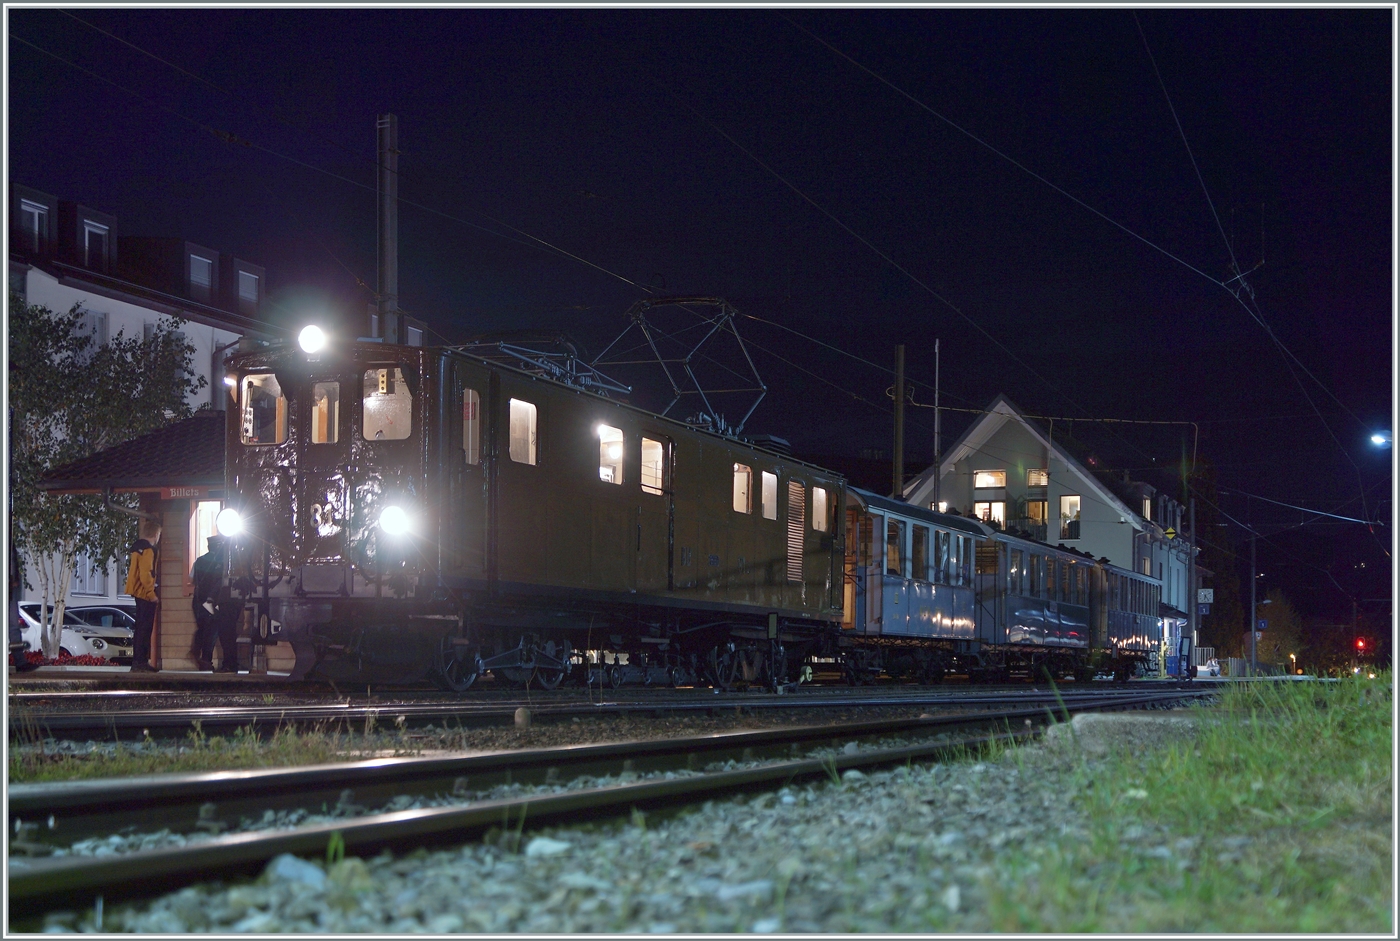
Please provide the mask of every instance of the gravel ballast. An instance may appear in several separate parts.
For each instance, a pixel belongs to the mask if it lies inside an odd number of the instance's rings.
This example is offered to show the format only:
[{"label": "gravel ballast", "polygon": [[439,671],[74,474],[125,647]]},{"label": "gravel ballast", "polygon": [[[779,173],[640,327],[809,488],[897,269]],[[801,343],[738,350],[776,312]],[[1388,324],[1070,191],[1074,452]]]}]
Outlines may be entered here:
[{"label": "gravel ballast", "polygon": [[[1086,725],[1075,736],[1009,751],[992,760],[909,766],[872,772],[847,771],[839,780],[808,781],[773,791],[709,803],[672,815],[634,813],[631,820],[502,832],[452,850],[344,859],[332,864],[280,856],[258,880],[236,885],[202,885],[131,906],[109,898],[99,926],[96,911],[50,914],[46,930],[239,933],[298,932],[766,932],[994,931],[988,901],[999,887],[1055,860],[1058,846],[1090,840],[1094,825],[1076,805],[1074,794],[1094,780],[1094,751],[1077,746],[1097,734]],[[1201,850],[1197,842],[1150,826],[1132,826],[1116,835],[1123,845],[1157,870],[1187,871]],[[1127,787],[1122,799],[1132,802],[1139,792]]]}]

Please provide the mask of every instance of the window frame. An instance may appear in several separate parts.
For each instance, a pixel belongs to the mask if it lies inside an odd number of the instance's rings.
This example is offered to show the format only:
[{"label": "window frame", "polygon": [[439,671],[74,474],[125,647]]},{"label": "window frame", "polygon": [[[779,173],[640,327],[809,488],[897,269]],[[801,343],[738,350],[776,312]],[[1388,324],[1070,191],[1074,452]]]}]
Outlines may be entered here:
[{"label": "window frame", "polygon": [[[240,444],[246,447],[273,447],[285,444],[289,438],[288,413],[291,404],[281,388],[280,381],[273,370],[266,369],[246,372],[241,374],[237,385],[240,431]],[[275,432],[273,441],[248,441],[249,384],[255,380],[266,376],[277,384],[278,394],[276,398],[278,405],[273,419],[279,435]]]},{"label": "window frame", "polygon": [[[599,452],[597,474],[598,482],[616,486],[623,486],[626,476],[625,469],[627,446],[627,437],[623,429],[600,422],[594,428],[599,444]],[[619,453],[614,457],[609,453],[610,446],[617,445]],[[603,476],[604,469],[612,469],[613,479]]]},{"label": "window frame", "polygon": [[[307,440],[308,445],[317,446],[340,444],[339,433],[340,429],[341,399],[340,388],[343,382],[338,378],[312,379],[312,385],[309,406],[310,417]],[[316,441],[317,423],[317,390],[325,386],[335,386],[335,399],[327,425],[330,435],[328,440]]]},{"label": "window frame", "polygon": [[[745,515],[753,515],[753,472],[751,466],[737,462],[733,462],[732,470],[733,480],[731,504],[733,511]],[[739,507],[740,495],[740,479],[744,480],[743,493],[744,507]]]},{"label": "window frame", "polygon": [[[524,399],[508,396],[506,405],[507,415],[506,427],[507,445],[507,453],[511,463],[527,466],[539,466],[539,410],[537,404]],[[527,440],[522,443],[525,450],[524,456],[517,457],[516,447],[517,439],[515,432],[516,424],[515,406],[518,404],[527,408],[521,413],[528,416]]]},{"label": "window frame", "polygon": [[[409,440],[415,436],[416,424],[414,411],[418,404],[417,397],[410,389],[405,374],[408,367],[402,362],[384,363],[371,363],[364,364],[364,368],[359,372],[359,397],[360,419],[359,435],[361,440],[371,444],[380,445],[390,442]],[[380,438],[373,438],[366,435],[368,425],[365,404],[368,398],[364,393],[365,378],[369,373],[380,370],[392,370],[398,373],[398,382],[402,384],[404,392],[409,398],[407,411],[408,415],[408,427],[403,435],[391,438],[387,436]],[[392,394],[396,397],[401,393],[396,391]]]},{"label": "window frame", "polygon": [[[1064,493],[1059,496],[1059,506],[1060,539],[1070,541],[1077,540],[1082,537],[1082,523],[1083,499],[1081,494]],[[1073,517],[1066,515],[1070,500],[1074,501],[1074,513]],[[1078,534],[1070,536],[1070,524],[1078,524],[1076,528]]]},{"label": "window frame", "polygon": [[[1006,469],[982,469],[973,471],[973,490],[979,490],[1006,489]],[[998,482],[979,482],[984,479]]]},{"label": "window frame", "polygon": [[[761,518],[770,521],[777,521],[779,509],[779,478],[777,472],[760,471],[761,498]],[[771,502],[770,499],[770,486],[771,488]]]},{"label": "window frame", "polygon": [[[651,438],[644,433],[641,437],[640,451],[641,461],[639,468],[639,485],[643,494],[658,496],[664,496],[668,487],[667,475],[669,468],[669,440],[664,438]],[[657,482],[656,486],[648,485],[647,480],[647,453],[649,444],[655,446],[660,452],[659,472],[656,477]]]}]

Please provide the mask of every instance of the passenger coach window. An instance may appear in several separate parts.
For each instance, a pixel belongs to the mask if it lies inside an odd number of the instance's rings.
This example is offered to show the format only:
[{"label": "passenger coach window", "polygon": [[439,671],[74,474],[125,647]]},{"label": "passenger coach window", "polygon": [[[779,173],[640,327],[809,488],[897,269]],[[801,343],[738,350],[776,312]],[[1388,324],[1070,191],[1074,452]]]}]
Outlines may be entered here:
[{"label": "passenger coach window", "polygon": [[747,514],[752,513],[751,494],[752,472],[750,467],[736,463],[733,466],[733,509],[737,512]]},{"label": "passenger coach window", "polygon": [[537,464],[537,409],[535,405],[525,401],[512,398],[509,402],[509,453],[512,461],[530,465]]},{"label": "passenger coach window", "polygon": [[947,531],[935,530],[934,535],[934,566],[933,581],[942,584],[948,584],[949,539]]},{"label": "passenger coach window", "polygon": [[643,437],[641,447],[641,487],[644,492],[659,495],[663,494],[665,479],[665,448],[662,442]]},{"label": "passenger coach window", "polygon": [[1008,587],[1010,592],[1014,594],[1025,594],[1021,583],[1025,573],[1023,550],[1012,549],[1009,554],[1009,578]]},{"label": "passenger coach window", "polygon": [[814,530],[825,532],[829,530],[829,511],[827,491],[823,488],[812,487],[812,526]]},{"label": "passenger coach window", "polygon": [[903,548],[905,528],[906,524],[903,520],[889,519],[887,525],[886,573],[890,575],[903,576]]},{"label": "passenger coach window", "polygon": [[318,382],[313,385],[311,442],[315,444],[334,443],[338,442],[339,386],[339,382]]},{"label": "passenger coach window", "polygon": [[363,407],[364,417],[362,435],[367,440],[393,440],[406,438],[411,434],[412,395],[404,381],[401,369],[397,367],[370,368],[364,373],[363,394]]},{"label": "passenger coach window", "polygon": [[929,531],[928,527],[915,524],[912,531],[911,564],[911,577],[920,580],[928,580],[929,548]]},{"label": "passenger coach window", "polygon": [[275,377],[269,373],[249,375],[244,379],[241,440],[244,445],[282,444],[287,438],[287,402]]},{"label": "passenger coach window", "polygon": [[620,485],[623,481],[624,436],[622,431],[614,427],[600,424],[597,429],[599,440],[599,478],[604,482]]},{"label": "passenger coach window", "polygon": [[465,460],[468,465],[478,465],[480,461],[480,401],[478,391],[466,387],[463,391],[463,447]]},{"label": "passenger coach window", "polygon": [[762,514],[764,519],[777,520],[777,504],[778,500],[777,475],[769,472],[761,472],[762,492]]}]

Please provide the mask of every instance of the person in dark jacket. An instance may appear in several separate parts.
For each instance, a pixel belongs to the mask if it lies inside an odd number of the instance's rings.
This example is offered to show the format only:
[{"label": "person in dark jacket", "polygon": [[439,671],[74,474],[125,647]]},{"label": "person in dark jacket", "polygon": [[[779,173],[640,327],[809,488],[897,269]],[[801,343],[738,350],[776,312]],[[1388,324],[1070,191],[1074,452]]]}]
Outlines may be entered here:
[{"label": "person in dark jacket", "polygon": [[223,582],[228,556],[228,538],[216,533],[208,538],[208,551],[195,561],[191,574],[194,586],[192,605],[197,627],[190,652],[200,670],[211,671],[215,642],[222,648],[222,660],[218,672],[237,673],[236,661],[237,621],[242,608],[227,595]]},{"label": "person in dark jacket", "polygon": [[136,610],[132,672],[157,672],[151,662],[151,642],[157,605],[159,600],[155,576],[156,547],[159,542],[162,530],[159,523],[151,519],[143,519],[140,528],[140,537],[131,547],[125,593],[135,598]]}]

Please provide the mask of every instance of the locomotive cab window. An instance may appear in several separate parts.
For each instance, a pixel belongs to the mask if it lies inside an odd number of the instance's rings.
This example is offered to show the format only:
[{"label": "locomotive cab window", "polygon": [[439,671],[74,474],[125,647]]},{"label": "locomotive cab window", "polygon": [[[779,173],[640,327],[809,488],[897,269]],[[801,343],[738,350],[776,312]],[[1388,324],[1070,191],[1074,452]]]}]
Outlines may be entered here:
[{"label": "locomotive cab window", "polygon": [[362,436],[367,440],[404,440],[411,434],[413,396],[399,367],[372,367],[365,371],[363,382],[363,419]]},{"label": "locomotive cab window", "polygon": [[777,520],[778,498],[777,475],[766,471],[761,473],[762,489],[762,514],[764,519]]},{"label": "locomotive cab window", "polygon": [[906,525],[905,521],[890,518],[887,523],[886,575],[903,576],[904,537]]},{"label": "locomotive cab window", "polygon": [[287,435],[287,401],[275,376],[269,373],[246,375],[243,385],[241,441],[246,445],[279,444],[285,442]]},{"label": "locomotive cab window", "polygon": [[665,447],[663,442],[643,437],[641,447],[641,488],[645,493],[663,495],[665,481]]},{"label": "locomotive cab window", "polygon": [[313,384],[311,427],[311,444],[333,444],[338,442],[339,412],[339,382],[318,382]]},{"label": "locomotive cab window", "polygon": [[468,465],[478,465],[480,461],[480,397],[476,390],[466,387],[463,391],[463,434],[462,443],[465,460]]},{"label": "locomotive cab window", "polygon": [[828,494],[825,488],[812,487],[812,528],[818,531],[825,532],[829,530],[829,515]]},{"label": "locomotive cab window", "polygon": [[733,467],[733,508],[735,512],[750,514],[752,510],[751,495],[752,473],[751,468],[746,465],[735,463]]},{"label": "locomotive cab window", "polygon": [[509,454],[513,462],[531,465],[537,464],[537,407],[532,403],[512,398],[509,402]]},{"label": "locomotive cab window", "polygon": [[599,440],[599,479],[604,482],[619,485],[623,484],[623,462],[625,450],[625,441],[623,432],[618,428],[600,424],[597,428]]}]

